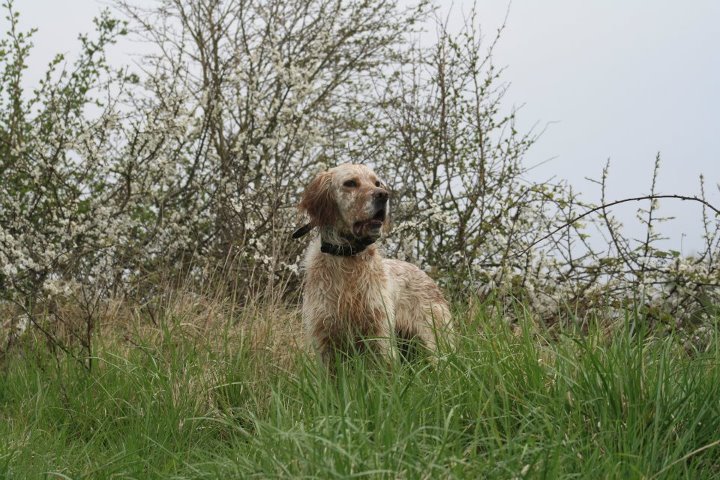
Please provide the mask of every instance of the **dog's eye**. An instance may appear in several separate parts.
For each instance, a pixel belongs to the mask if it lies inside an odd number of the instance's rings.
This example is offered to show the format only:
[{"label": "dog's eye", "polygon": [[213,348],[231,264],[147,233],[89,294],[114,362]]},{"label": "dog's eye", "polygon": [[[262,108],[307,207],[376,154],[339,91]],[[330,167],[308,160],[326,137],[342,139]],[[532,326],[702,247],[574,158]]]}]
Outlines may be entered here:
[{"label": "dog's eye", "polygon": [[346,187],[353,188],[358,186],[357,182],[354,180],[346,180],[343,185]]},{"label": "dog's eye", "polygon": [[379,180],[375,182],[375,185],[376,187],[380,187],[381,186],[381,182]]}]

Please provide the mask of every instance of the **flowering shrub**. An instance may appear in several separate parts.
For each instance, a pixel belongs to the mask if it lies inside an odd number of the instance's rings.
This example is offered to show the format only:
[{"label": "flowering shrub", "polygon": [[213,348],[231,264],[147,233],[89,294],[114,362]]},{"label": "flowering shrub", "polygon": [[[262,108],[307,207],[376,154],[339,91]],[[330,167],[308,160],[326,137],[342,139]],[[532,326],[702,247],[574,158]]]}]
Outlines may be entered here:
[{"label": "flowering shrub", "polygon": [[[101,150],[109,147],[104,136],[112,134],[113,105],[102,103],[90,93],[109,71],[103,50],[123,33],[121,24],[105,15],[97,21],[98,34],[96,39],[81,37],[82,51],[72,68],[63,67],[64,58],[60,55],[53,60],[45,77],[32,93],[25,92],[22,77],[30,47],[31,35],[18,31],[18,15],[7,5],[10,27],[0,46],[0,169],[3,187],[0,191],[0,287],[5,298],[26,303],[43,294],[53,295],[65,293],[77,282],[93,282],[101,274],[108,274],[105,265],[118,243],[114,240],[122,229],[122,220],[114,198],[117,192],[112,173],[113,166]],[[101,109],[101,113],[91,118],[86,113],[91,104]]]},{"label": "flowering shrub", "polygon": [[[491,57],[497,37],[485,47],[471,17],[465,29],[455,36],[441,30],[435,45],[424,49],[412,43],[412,32],[424,25],[430,6],[425,2],[405,11],[384,0],[238,0],[216,1],[162,0],[150,9],[122,0],[115,6],[129,20],[117,21],[107,11],[97,20],[95,36],[81,36],[79,56],[71,66],[58,55],[38,88],[30,93],[22,81],[33,33],[21,33],[12,2],[6,3],[8,29],[0,47],[0,286],[5,304],[12,303],[40,329],[39,312],[61,322],[53,303],[68,298],[85,306],[84,348],[90,349],[93,318],[105,299],[124,294],[147,302],[163,278],[187,278],[207,282],[207,272],[219,270],[237,292],[284,296],[299,284],[298,259],[303,245],[289,241],[289,234],[300,222],[294,207],[302,189],[317,171],[345,161],[372,163],[393,188],[393,232],[385,245],[390,254],[419,263],[456,296],[521,300],[548,322],[586,317],[593,312],[642,308],[660,323],[689,325],[717,314],[720,244],[717,216],[701,191],[695,199],[703,208],[706,250],[690,258],[658,248],[656,169],[648,209],[639,211],[648,231],[643,242],[626,239],[609,209],[586,204],[566,183],[528,183],[523,157],[537,135],[515,131],[515,112],[502,113],[504,86]],[[105,54],[107,47],[129,32],[148,41],[154,50],[144,58],[139,73],[109,67]],[[608,244],[600,249],[587,238],[590,224],[607,232]],[[607,168],[598,184],[605,191]],[[592,208],[598,215],[577,218]]]}]

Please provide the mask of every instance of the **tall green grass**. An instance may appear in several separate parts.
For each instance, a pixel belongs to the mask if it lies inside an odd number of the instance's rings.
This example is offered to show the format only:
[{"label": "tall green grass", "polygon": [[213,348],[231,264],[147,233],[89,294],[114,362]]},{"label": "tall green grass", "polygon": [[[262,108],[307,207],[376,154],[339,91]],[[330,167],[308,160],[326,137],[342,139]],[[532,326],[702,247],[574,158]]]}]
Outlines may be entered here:
[{"label": "tall green grass", "polygon": [[[218,330],[213,341],[189,333],[180,322],[168,321],[152,335],[137,335],[130,345],[118,339],[99,339],[95,369],[89,374],[78,363],[18,349],[0,369],[0,478],[353,478],[718,478],[720,474],[720,346],[715,335],[707,349],[688,351],[674,337],[654,338],[637,328],[622,327],[609,334],[599,329],[550,335],[528,322],[514,329],[482,310],[474,314],[458,313],[461,332],[456,350],[443,352],[436,363],[421,361],[384,368],[362,357],[345,364],[332,379],[301,349],[289,354]],[[641,326],[641,318],[626,323]]]}]

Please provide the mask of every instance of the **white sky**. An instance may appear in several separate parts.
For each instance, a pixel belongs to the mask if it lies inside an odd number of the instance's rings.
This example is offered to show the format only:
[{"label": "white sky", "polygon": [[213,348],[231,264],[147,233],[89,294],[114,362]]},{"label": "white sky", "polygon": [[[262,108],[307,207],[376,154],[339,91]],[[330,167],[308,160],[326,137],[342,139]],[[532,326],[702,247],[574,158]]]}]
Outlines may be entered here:
[{"label": "white sky", "polygon": [[[551,124],[528,156],[528,165],[552,159],[533,171],[533,178],[539,180],[554,177],[566,179],[589,200],[599,200],[598,188],[583,178],[598,178],[606,159],[611,158],[609,199],[648,194],[654,156],[659,150],[663,160],[659,183],[660,193],[697,194],[699,174],[704,173],[709,201],[720,206],[720,78],[720,0],[673,1],[669,0],[515,0],[510,7],[506,31],[495,53],[496,64],[507,66],[505,78],[511,85],[506,99],[508,107],[524,105],[518,116],[521,130]],[[104,5],[96,0],[16,0],[23,27],[38,27],[28,80],[36,81],[55,52],[76,52],[78,33],[92,31],[92,19]],[[692,204],[667,200],[661,203],[662,213],[678,219],[660,230],[671,238],[667,246],[689,253],[700,245],[700,208]],[[489,38],[505,17],[509,0],[478,0],[479,21]],[[450,12],[450,26],[459,25],[472,0],[439,0],[443,17]],[[635,206],[614,209],[632,235],[642,232],[634,218]],[[128,42],[111,50],[111,59],[119,64],[132,61],[129,55],[140,47]],[[430,40],[436,35],[432,29],[426,34]],[[399,0],[403,5],[413,0]]]}]

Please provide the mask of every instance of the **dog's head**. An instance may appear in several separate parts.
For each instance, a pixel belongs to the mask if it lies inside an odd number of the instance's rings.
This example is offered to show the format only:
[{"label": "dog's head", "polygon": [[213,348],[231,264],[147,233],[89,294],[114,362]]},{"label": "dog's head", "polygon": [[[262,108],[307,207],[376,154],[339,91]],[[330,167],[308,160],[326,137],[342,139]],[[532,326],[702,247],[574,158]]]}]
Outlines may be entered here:
[{"label": "dog's head", "polygon": [[356,164],[344,164],[320,173],[314,178],[305,191],[298,207],[310,216],[310,226],[326,228],[343,237],[370,238],[374,240],[380,237],[382,232],[388,226],[389,202],[389,190],[376,174],[367,166]]}]

